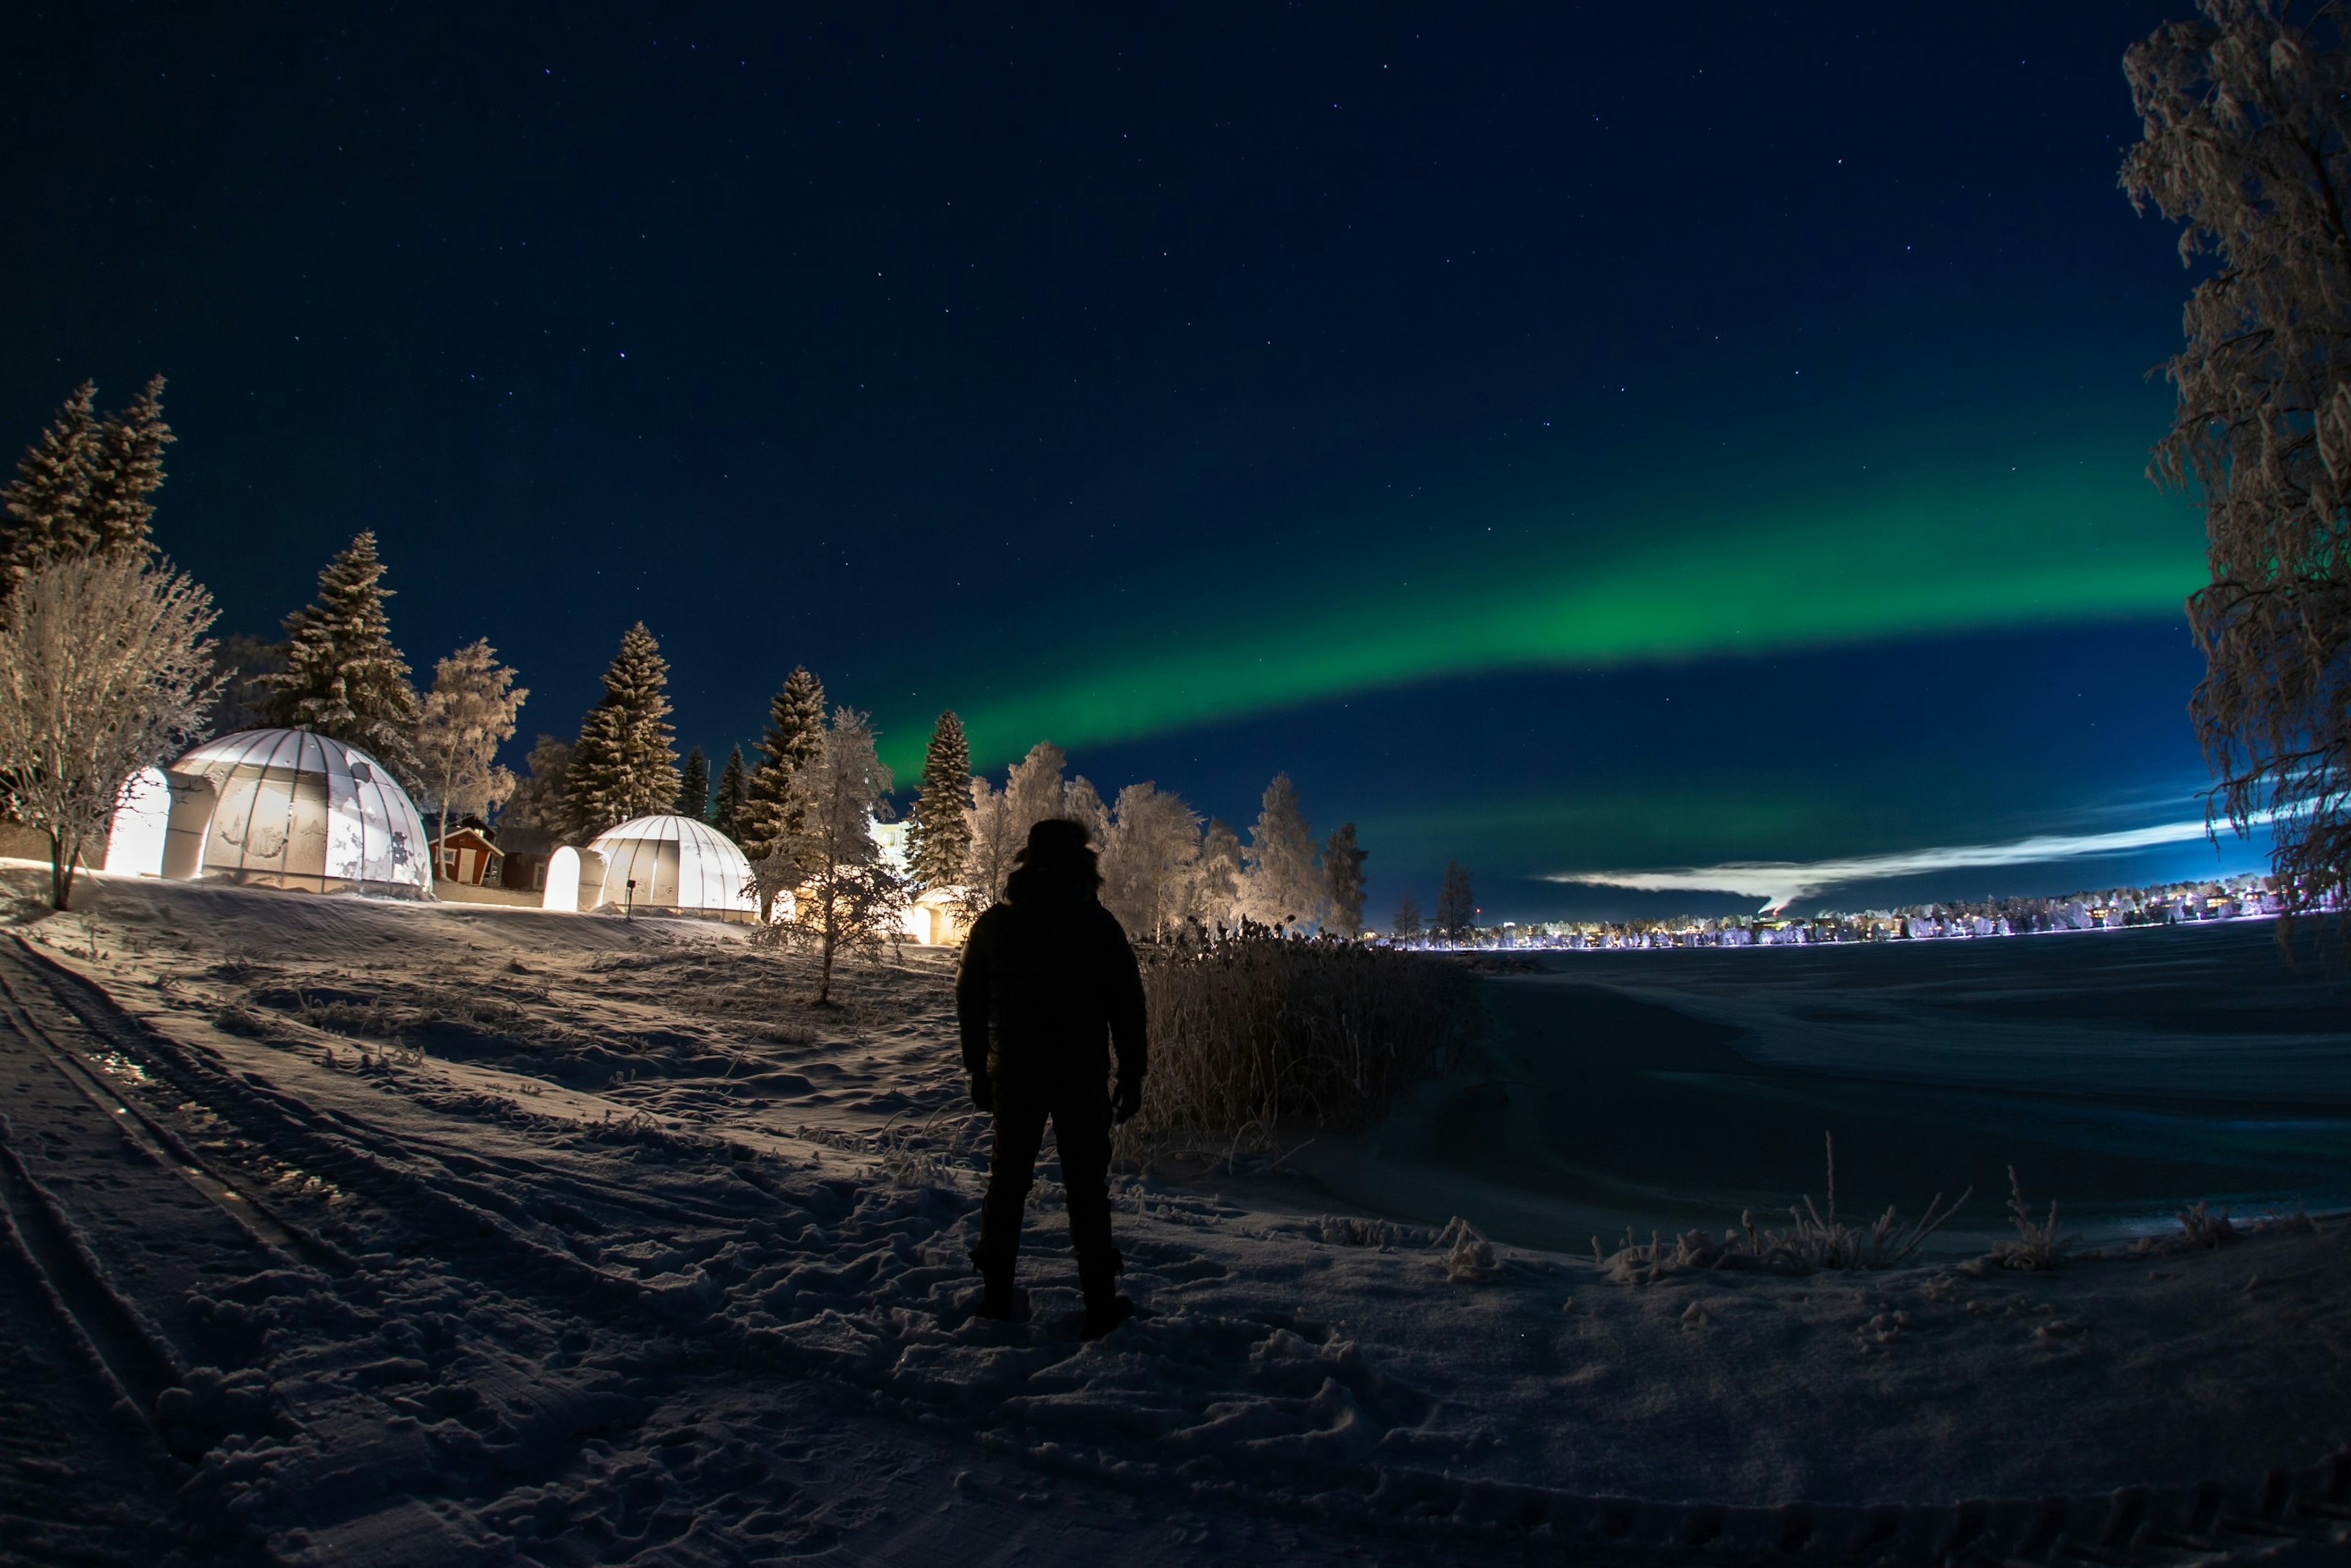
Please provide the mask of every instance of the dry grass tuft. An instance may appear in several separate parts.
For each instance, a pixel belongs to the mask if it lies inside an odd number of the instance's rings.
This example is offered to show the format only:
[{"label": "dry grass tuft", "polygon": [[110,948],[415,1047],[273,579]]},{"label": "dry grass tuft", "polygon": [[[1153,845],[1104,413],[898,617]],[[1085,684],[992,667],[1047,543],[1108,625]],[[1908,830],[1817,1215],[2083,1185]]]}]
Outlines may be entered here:
[{"label": "dry grass tuft", "polygon": [[1996,1242],[1989,1260],[1995,1267],[2031,1271],[2050,1271],[2063,1267],[2080,1239],[2076,1236],[2060,1236],[2057,1228],[2057,1204],[2052,1199],[2044,1220],[2035,1221],[2024,1201],[2014,1166],[2007,1167],[2012,1193],[2006,1207],[2020,1234],[2017,1240]]},{"label": "dry grass tuft", "polygon": [[1270,1148],[1280,1129],[1302,1125],[1333,1128],[1363,1124],[1385,1113],[1402,1090],[1449,1066],[1475,1031],[1470,976],[1443,959],[1333,939],[1301,940],[1251,925],[1236,933],[1190,936],[1141,953],[1154,1057],[1144,1112],[1120,1131],[1120,1153],[1130,1159],[1208,1146],[1228,1160],[1243,1147]]},{"label": "dry grass tuft", "polygon": [[2188,1245],[2205,1249],[2216,1249],[2238,1240],[2241,1234],[2232,1224],[2228,1211],[2210,1212],[2205,1201],[2199,1200],[2179,1212],[2183,1241]]},{"label": "dry grass tuft", "polygon": [[1808,1195],[1789,1209],[1791,1227],[1783,1230],[1759,1228],[1751,1211],[1743,1215],[1740,1230],[1726,1231],[1719,1244],[1700,1229],[1685,1232],[1667,1244],[1654,1231],[1648,1244],[1636,1243],[1629,1231],[1617,1251],[1603,1257],[1597,1238],[1593,1239],[1594,1258],[1613,1284],[1646,1284],[1684,1269],[1753,1269],[1799,1274],[1823,1270],[1883,1270],[1907,1263],[1973,1194],[1971,1188],[1946,1208],[1938,1192],[1918,1218],[1904,1222],[1892,1205],[1865,1230],[1837,1219],[1833,1136],[1824,1134],[1827,1160],[1827,1212],[1824,1218]]}]

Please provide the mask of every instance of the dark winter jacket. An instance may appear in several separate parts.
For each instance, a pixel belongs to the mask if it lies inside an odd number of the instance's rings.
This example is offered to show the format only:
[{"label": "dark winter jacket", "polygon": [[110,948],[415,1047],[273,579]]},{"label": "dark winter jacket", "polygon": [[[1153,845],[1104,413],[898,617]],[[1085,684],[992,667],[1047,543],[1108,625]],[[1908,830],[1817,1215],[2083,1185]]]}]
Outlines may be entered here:
[{"label": "dark winter jacket", "polygon": [[1144,1000],[1136,959],[1116,918],[1100,904],[1088,880],[1051,876],[1041,867],[1019,870],[1008,880],[1007,896],[980,915],[967,938],[956,991],[964,1063],[973,1076],[986,1073],[1000,1090],[1042,1090],[1081,1082],[1107,1085],[1110,1062],[1106,1043],[1115,1047],[1119,1082],[1140,1085],[1146,1069]]}]

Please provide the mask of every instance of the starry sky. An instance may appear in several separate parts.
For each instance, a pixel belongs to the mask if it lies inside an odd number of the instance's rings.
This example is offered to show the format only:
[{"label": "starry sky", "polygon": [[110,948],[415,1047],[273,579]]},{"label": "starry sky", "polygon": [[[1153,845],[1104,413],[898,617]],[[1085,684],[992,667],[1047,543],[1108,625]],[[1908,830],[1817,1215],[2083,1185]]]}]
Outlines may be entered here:
[{"label": "starry sky", "polygon": [[0,166],[16,197],[0,264],[0,444],[18,448],[84,376],[117,403],[160,370],[178,433],[157,537],[216,593],[225,630],[268,633],[354,531],[380,533],[398,636],[416,665],[486,635],[533,689],[524,733],[572,734],[622,628],[643,618],[671,658],[680,747],[751,741],[779,677],[802,662],[881,727],[885,758],[911,779],[935,712],[958,709],[989,767],[1050,737],[1104,791],[1147,778],[1243,826],[1274,770],[1292,773],[1317,829],[1358,822],[1377,915],[1460,858],[1490,919],[1754,907],[1755,897],[1561,880],[1730,862],[1917,857],[1918,867],[1827,889],[1825,905],[2046,891],[2258,866],[2262,845],[2179,834],[2128,852],[1938,867],[1948,847],[2084,841],[2198,820],[2205,774],[2184,709],[2200,666],[2179,607],[2203,571],[2197,511],[2144,478],[2187,287],[2168,225],[2133,214],[2114,172],[2136,131],[2118,58],[2167,7],[1711,6],[1662,19],[1627,6],[239,7],[235,13],[83,0],[10,6],[0,25]]}]

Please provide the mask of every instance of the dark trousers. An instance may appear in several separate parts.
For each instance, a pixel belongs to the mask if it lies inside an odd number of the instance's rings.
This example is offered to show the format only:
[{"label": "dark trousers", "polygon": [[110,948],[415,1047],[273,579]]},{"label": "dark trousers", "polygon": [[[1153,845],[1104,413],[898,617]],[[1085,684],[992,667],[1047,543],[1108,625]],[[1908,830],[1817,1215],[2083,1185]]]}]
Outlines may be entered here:
[{"label": "dark trousers", "polygon": [[993,1149],[979,1238],[972,1256],[984,1268],[995,1260],[1009,1266],[1019,1251],[1023,1215],[1048,1119],[1053,1125],[1064,1186],[1071,1245],[1082,1274],[1117,1272],[1121,1260],[1113,1244],[1107,1181],[1111,1152],[1111,1123],[1105,1089],[1097,1083],[1081,1083],[1047,1092],[996,1087]]}]

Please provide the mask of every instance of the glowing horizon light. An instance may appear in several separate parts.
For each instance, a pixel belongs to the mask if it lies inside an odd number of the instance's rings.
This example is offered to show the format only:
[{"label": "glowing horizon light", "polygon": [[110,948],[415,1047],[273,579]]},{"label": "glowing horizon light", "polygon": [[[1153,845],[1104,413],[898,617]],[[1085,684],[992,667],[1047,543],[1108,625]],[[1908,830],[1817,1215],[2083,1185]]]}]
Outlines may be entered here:
[{"label": "glowing horizon light", "polygon": [[[2212,825],[2200,820],[2089,835],[2042,835],[2001,844],[1951,846],[1811,862],[1729,862],[1711,866],[1642,872],[1625,871],[1550,873],[1540,879],[1552,883],[1614,887],[1643,892],[1711,892],[1764,898],[1763,913],[1775,913],[1800,898],[1814,897],[1831,886],[1941,871],[2026,864],[2118,854],[2207,837]],[[2263,812],[2250,825],[2265,826],[2272,818]]]}]

